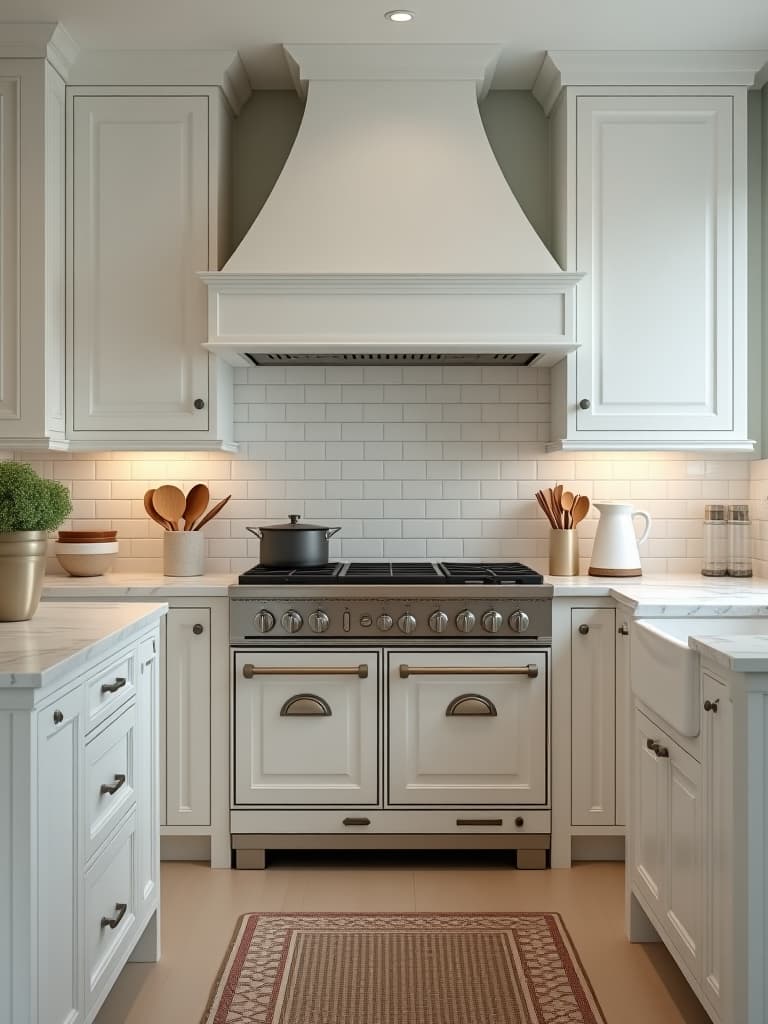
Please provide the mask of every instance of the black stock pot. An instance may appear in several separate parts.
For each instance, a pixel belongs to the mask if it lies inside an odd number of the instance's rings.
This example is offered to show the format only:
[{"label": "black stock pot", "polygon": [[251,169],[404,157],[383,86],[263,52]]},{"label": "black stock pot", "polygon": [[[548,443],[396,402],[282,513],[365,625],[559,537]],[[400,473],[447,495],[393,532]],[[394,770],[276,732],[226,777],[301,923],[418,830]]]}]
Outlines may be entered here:
[{"label": "black stock pot", "polygon": [[246,527],[249,531],[261,540],[259,564],[267,568],[314,568],[325,565],[329,562],[329,539],[341,529],[341,527],[329,527],[299,522],[300,515],[289,515],[290,523],[257,527]]}]

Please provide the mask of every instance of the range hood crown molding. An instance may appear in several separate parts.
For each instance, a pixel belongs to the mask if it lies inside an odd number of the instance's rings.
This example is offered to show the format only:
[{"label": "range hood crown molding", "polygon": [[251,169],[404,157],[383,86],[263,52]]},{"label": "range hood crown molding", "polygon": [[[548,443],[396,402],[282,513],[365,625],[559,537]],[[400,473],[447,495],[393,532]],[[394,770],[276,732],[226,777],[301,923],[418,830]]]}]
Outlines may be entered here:
[{"label": "range hood crown molding", "polygon": [[285,47],[298,88],[307,83],[308,99],[300,130],[284,168],[261,212],[222,271],[200,274],[209,291],[209,350],[241,366],[249,354],[338,352],[357,356],[374,351],[474,357],[477,353],[526,354],[539,365],[549,365],[574,349],[575,289],[581,275],[564,273],[532,228],[503,177],[482,126],[477,101],[499,54],[495,46],[314,45]]}]

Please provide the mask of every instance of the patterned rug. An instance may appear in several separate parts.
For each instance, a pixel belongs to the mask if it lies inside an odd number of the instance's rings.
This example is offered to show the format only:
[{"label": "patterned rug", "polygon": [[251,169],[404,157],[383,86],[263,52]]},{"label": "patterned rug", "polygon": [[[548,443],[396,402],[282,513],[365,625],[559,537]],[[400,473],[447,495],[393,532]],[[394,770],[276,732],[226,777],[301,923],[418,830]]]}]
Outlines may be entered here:
[{"label": "patterned rug", "polygon": [[202,1024],[605,1024],[601,1010],[559,915],[546,913],[399,913],[395,914],[253,913],[241,917]]}]

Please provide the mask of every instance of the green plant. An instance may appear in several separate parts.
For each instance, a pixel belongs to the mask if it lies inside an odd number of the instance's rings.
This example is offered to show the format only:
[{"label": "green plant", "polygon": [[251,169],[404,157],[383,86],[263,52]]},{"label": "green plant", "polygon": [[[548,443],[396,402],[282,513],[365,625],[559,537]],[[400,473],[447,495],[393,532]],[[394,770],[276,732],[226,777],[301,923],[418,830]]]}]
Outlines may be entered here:
[{"label": "green plant", "polygon": [[10,461],[0,462],[0,533],[23,531],[48,531],[56,529],[71,513],[72,507],[69,492],[63,484],[40,477],[29,464]]}]

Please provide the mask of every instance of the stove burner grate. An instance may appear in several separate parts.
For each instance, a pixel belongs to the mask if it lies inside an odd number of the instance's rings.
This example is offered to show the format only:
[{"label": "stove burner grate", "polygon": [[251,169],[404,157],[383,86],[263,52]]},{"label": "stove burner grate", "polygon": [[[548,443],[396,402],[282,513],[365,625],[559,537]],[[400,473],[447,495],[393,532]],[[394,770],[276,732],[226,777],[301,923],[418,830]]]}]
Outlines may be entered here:
[{"label": "stove burner grate", "polygon": [[461,582],[469,584],[482,583],[527,585],[537,585],[543,583],[543,576],[524,564],[518,562],[502,563],[475,563],[441,562],[440,566],[449,582]]}]

